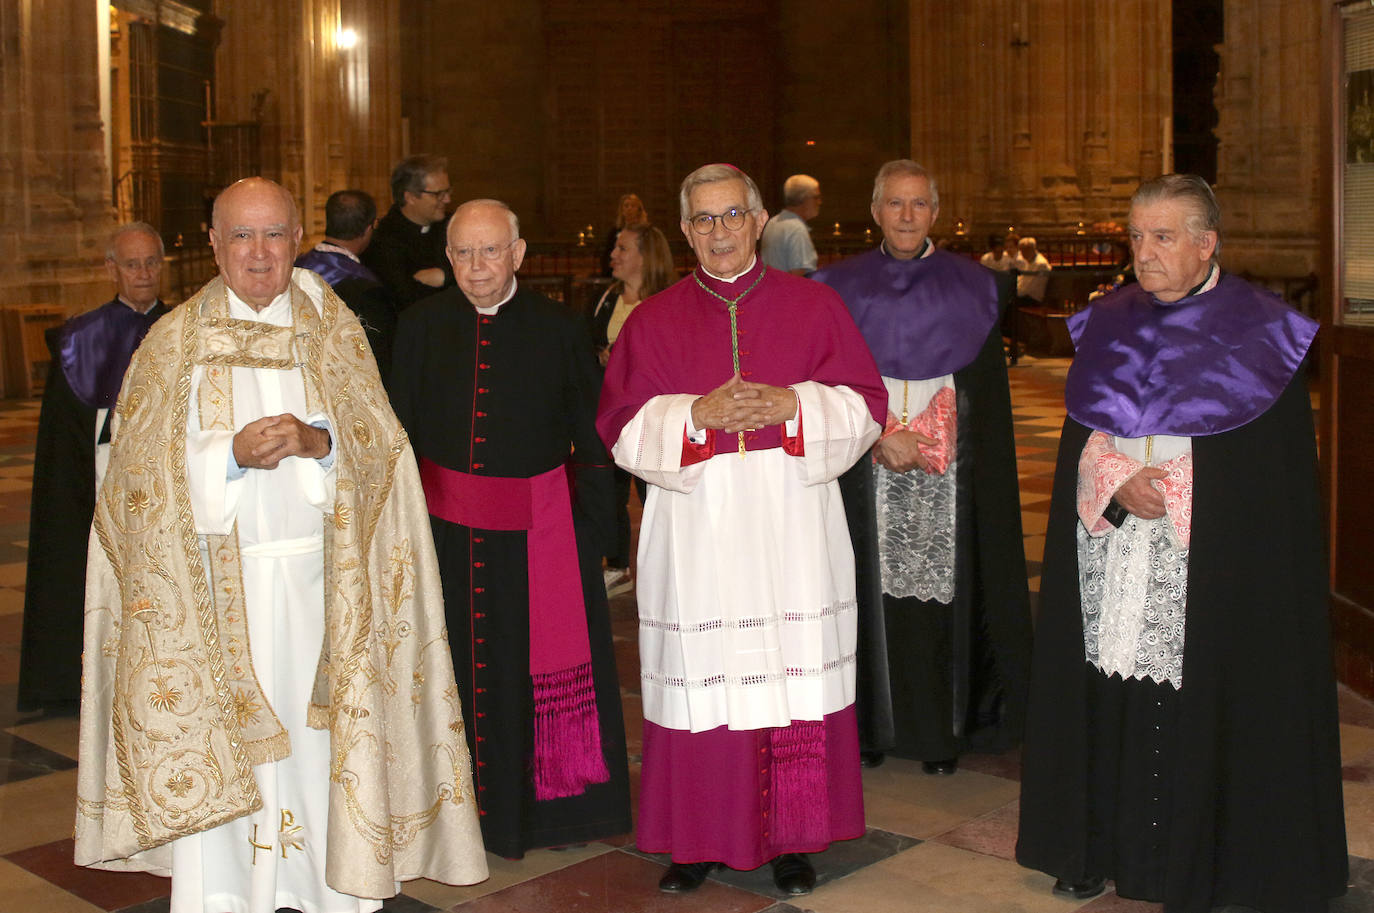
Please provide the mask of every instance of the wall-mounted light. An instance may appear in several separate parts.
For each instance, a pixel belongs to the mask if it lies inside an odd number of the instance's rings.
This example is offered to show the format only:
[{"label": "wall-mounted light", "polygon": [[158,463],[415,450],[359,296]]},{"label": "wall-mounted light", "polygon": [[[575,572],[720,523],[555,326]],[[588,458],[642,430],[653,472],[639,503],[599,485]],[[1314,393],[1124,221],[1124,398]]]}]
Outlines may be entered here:
[{"label": "wall-mounted light", "polygon": [[337,45],[340,49],[347,50],[354,48],[358,42],[358,34],[354,28],[344,28],[339,30],[336,36],[336,41]]}]

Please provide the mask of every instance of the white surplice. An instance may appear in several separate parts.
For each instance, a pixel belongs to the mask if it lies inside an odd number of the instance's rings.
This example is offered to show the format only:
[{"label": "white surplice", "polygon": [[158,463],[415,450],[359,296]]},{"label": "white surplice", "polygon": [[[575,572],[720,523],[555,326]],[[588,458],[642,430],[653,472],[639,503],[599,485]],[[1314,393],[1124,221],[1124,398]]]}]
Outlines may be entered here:
[{"label": "white surplice", "polygon": [[805,382],[792,387],[798,396],[804,452],[794,457],[777,448],[749,452],[743,459],[734,449],[685,467],[681,465],[683,435],[689,424],[693,395],[660,395],[649,400],[622,431],[612,453],[618,465],[652,483],[645,504],[638,551],[641,677],[644,719],[667,728],[700,733],[724,725],[736,731],[785,726],[796,720],[818,720],[854,702],[856,615],[852,548],[836,478],[867,451],[880,432],[862,397],[847,387]]},{"label": "white surplice", "polygon": [[[270,706],[248,710],[276,715],[290,736],[290,757],[253,768],[263,809],[200,834],[180,838],[172,844],[172,913],[271,913],[282,906],[313,913],[366,913],[380,909],[383,902],[343,895],[324,884],[330,760],[330,731],[308,728],[305,721],[324,633],[323,594],[323,516],[335,501],[332,462],[288,456],[273,470],[251,469],[230,481],[232,430],[201,430],[196,391],[204,375],[199,365],[193,370],[186,452],[192,504],[199,535],[229,534],[237,521],[253,669]],[[308,414],[301,371],[233,367],[232,372],[235,429],[261,417],[291,413],[307,423],[320,417]],[[284,326],[292,322],[291,295],[286,292],[258,313],[229,292],[230,316]]]}]

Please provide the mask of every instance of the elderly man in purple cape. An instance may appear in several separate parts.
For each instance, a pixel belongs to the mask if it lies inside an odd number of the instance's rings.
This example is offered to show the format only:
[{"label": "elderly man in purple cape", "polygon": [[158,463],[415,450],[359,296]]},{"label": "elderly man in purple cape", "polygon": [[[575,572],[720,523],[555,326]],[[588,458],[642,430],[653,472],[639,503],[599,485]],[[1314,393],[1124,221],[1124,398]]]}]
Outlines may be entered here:
[{"label": "elderly man in purple cape", "polygon": [[838,296],[824,287],[765,266],[754,254],[766,218],[755,183],[731,165],[707,165],[685,178],[680,191],[681,229],[700,261],[692,275],[640,304],[625,324],[607,367],[597,425],[618,464],[650,483],[640,536],[638,598],[644,730],[638,847],[671,855],[673,863],[659,885],[669,893],[695,889],[717,863],[748,870],[772,859],[774,883],[785,893],[808,893],[816,874],[803,855],[865,832],[853,696],[855,619],[853,560],[836,478],[864,454],[878,435],[885,397],[872,359]]},{"label": "elderly man in purple cape", "polygon": [[859,573],[859,712],[865,764],[881,764],[884,749],[921,761],[927,774],[952,774],[965,749],[1000,750],[1016,745],[1021,733],[1030,660],[1031,629],[1007,373],[1001,347],[999,290],[995,275],[967,258],[936,249],[927,235],[938,214],[938,191],[931,175],[911,160],[885,163],[875,180],[871,213],[885,236],[879,249],[837,263],[812,275],[841,293],[874,355],[886,386],[886,429],[870,460],[864,460],[841,479]]},{"label": "elderly man in purple cape", "polygon": [[18,690],[18,710],[75,713],[79,705],[87,546],[96,493],[108,456],[110,436],[108,420],[132,355],[153,323],[169,310],[158,298],[163,252],[163,241],[151,224],[136,222],[121,226],[112,234],[106,250],[105,266],[118,291],[115,298],[96,309],[73,318],[48,335],[51,360],[36,440],[24,616]]},{"label": "elderly man in purple cape", "polygon": [[1272,295],[1218,269],[1220,211],[1207,183],[1193,175],[1167,175],[1142,184],[1132,200],[1129,228],[1138,283],[1104,297],[1069,321],[1077,352],[1066,386],[1067,406],[1048,529],[1023,768],[1018,862],[1057,876],[1056,895],[1090,898],[1113,878],[1118,895],[1164,903],[1166,913],[1198,913],[1232,904],[1268,911],[1322,910],[1345,890],[1347,871],[1336,702],[1328,624],[1327,581],[1311,410],[1302,366],[1318,327]]}]

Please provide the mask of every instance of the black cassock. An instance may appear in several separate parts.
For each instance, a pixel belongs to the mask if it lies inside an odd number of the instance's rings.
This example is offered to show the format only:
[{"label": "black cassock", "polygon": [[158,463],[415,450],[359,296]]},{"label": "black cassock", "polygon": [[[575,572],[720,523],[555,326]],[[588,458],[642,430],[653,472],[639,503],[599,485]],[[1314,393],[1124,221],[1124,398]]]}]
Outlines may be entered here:
[{"label": "black cassock", "polygon": [[855,552],[858,589],[860,666],[857,684],[861,747],[865,750],[892,750],[902,756],[926,760],[953,758],[968,750],[998,751],[1014,746],[1021,736],[1030,663],[1030,618],[1007,373],[999,329],[995,324],[974,361],[954,373],[957,417],[956,545],[955,592],[952,604],[882,595],[871,457],[865,457],[840,479]]},{"label": "black cassock", "polygon": [[528,563],[525,532],[475,529],[430,516],[444,589],[449,640],[462,701],[486,847],[501,856],[519,859],[527,849],[581,842],[628,832],[631,827],[624,728],[600,558],[613,533],[613,480],[610,462],[593,426],[601,376],[583,323],[561,306],[522,289],[493,316],[480,315],[456,287],[415,304],[401,315],[394,347],[391,399],[419,457],[458,472],[526,479],[568,464],[602,748],[611,778],[574,797],[536,801],[531,776],[534,711],[530,667]]},{"label": "black cassock", "polygon": [[1230,431],[1192,438],[1194,484],[1182,688],[1105,676],[1085,659],[1076,534],[1078,462],[1091,430],[1068,418],[1062,434],[1047,536],[1023,764],[1017,861],[1072,882],[1100,874],[1116,880],[1119,894],[1164,902],[1167,913],[1200,913],[1230,903],[1271,911],[1320,910],[1345,890],[1347,870],[1337,716],[1327,605],[1327,580],[1310,403],[1301,369],[1275,403],[1257,419]]},{"label": "black cassock", "polygon": [[391,295],[397,311],[401,311],[435,293],[436,289],[413,278],[415,273],[423,269],[438,268],[444,272],[444,288],[452,288],[454,283],[452,268],[446,254],[446,220],[435,223],[424,229],[412,222],[395,205],[379,220],[371,242],[360,256],[361,261],[376,274]]},{"label": "black cassock", "polygon": [[[98,431],[101,442],[109,443],[108,417],[102,430],[95,427],[99,409],[80,400],[62,370],[59,348],[62,337],[56,329],[47,333],[51,362],[44,391],[35,446],[27,570],[17,705],[19,712],[75,713],[79,706],[87,549],[95,498],[95,450]],[[146,314],[148,327],[169,309],[159,301]],[[127,363],[133,353],[106,350],[101,355]],[[103,307],[127,308],[116,299]]]}]

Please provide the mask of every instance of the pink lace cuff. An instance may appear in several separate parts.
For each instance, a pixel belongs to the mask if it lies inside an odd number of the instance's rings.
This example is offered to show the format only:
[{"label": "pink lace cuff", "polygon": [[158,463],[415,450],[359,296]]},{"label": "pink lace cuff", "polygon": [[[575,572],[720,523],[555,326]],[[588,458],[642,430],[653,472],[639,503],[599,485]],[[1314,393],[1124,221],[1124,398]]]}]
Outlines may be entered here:
[{"label": "pink lace cuff", "polygon": [[[1077,501],[1078,515],[1091,536],[1103,536],[1114,528],[1102,515],[1117,490],[1145,465],[1113,449],[1107,435],[1097,430],[1091,434],[1080,458],[1078,478]],[[1169,475],[1156,483],[1164,497],[1167,515],[1174,527],[1180,547],[1189,547],[1191,530],[1192,456],[1190,451],[1159,465]]]},{"label": "pink lace cuff", "polygon": [[904,425],[893,413],[889,412],[887,423],[880,440],[898,431],[913,431],[934,439],[937,443],[932,445],[918,444],[918,448],[927,461],[927,472],[931,474],[944,474],[956,456],[957,426],[957,415],[955,391],[950,387],[943,387],[930,401],[923,411]]}]

